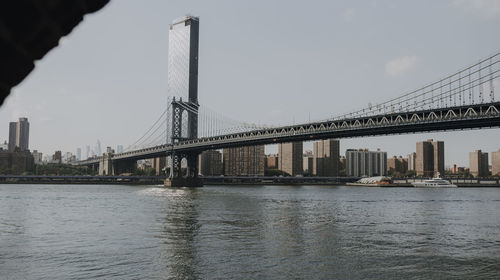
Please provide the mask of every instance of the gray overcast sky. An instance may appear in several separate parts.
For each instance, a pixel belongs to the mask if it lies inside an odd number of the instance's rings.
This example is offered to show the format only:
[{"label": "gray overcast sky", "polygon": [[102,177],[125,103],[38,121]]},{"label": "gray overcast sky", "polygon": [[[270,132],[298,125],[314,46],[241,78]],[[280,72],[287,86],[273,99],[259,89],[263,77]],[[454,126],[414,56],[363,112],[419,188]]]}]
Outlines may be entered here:
[{"label": "gray overcast sky", "polygon": [[[132,144],[165,109],[167,96],[167,71],[168,27],[171,21],[188,13],[200,16],[199,102],[234,119],[263,124],[284,124],[324,118],[353,110],[381,100],[391,98],[429,83],[500,50],[500,0],[403,1],[159,1],[115,0],[98,13],[90,15],[57,47],[36,64],[36,68],[21,85],[17,86],[0,110],[0,141],[8,140],[8,122],[27,115],[30,122],[30,149],[37,149],[47,154],[59,150],[75,152],[76,148],[94,144],[99,138],[104,147]],[[405,155],[415,150],[415,142],[431,138],[445,141],[446,164],[468,165],[468,152],[478,148],[490,152],[500,148],[500,129],[347,139],[341,140],[341,148],[381,148],[391,155]],[[500,85],[497,80],[496,95],[500,100]]]}]

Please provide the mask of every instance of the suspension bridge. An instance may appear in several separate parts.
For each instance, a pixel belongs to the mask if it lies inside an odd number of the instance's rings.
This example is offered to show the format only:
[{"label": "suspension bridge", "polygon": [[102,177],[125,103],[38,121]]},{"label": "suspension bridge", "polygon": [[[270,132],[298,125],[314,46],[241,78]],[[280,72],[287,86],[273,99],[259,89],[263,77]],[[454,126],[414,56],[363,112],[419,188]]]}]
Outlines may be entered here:
[{"label": "suspension bridge", "polygon": [[[187,159],[189,169],[188,176],[196,176],[197,156],[201,151],[234,147],[325,139],[440,131],[500,127],[500,103],[495,100],[494,82],[500,75],[500,52],[472,65],[418,89],[395,98],[341,115],[315,122],[278,127],[253,125],[236,121],[203,107],[195,108],[184,105],[180,110],[197,114],[199,137],[189,139],[185,127],[180,127],[181,131],[174,132],[173,111],[176,107],[174,99],[170,99],[167,108],[146,132],[122,153],[92,158],[78,162],[79,165],[94,165],[113,164],[115,172],[109,173],[117,173],[120,168],[138,160],[175,155]],[[185,121],[187,116],[181,116]],[[178,137],[172,137],[176,132]]]},{"label": "suspension bridge", "polygon": [[[170,171],[169,180],[175,185],[199,185],[197,178],[198,156],[202,151],[235,147],[327,139],[397,134],[500,127],[500,102],[495,100],[495,82],[500,75],[500,53],[494,54],[464,68],[415,90],[407,92],[397,97],[343,114],[312,122],[285,126],[264,126],[236,121],[210,109],[198,104],[197,87],[198,65],[198,30],[199,18],[187,17],[173,22],[170,28],[169,49],[169,90],[175,96],[169,97],[166,108],[143,135],[121,153],[107,153],[101,156],[77,162],[78,165],[86,165],[98,170],[101,175],[112,175],[130,171],[138,160],[165,157],[169,158]],[[181,172],[181,160],[188,162],[186,172]]]}]

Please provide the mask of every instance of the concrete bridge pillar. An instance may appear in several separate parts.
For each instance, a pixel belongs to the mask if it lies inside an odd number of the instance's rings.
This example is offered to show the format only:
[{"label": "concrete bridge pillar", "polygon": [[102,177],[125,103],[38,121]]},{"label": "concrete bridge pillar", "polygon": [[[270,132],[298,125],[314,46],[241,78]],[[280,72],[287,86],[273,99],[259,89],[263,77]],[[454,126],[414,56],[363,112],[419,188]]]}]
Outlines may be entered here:
[{"label": "concrete bridge pillar", "polygon": [[114,175],[114,170],[112,162],[112,154],[110,153],[105,153],[102,158],[99,162],[99,172],[98,174],[102,176],[105,175]]}]

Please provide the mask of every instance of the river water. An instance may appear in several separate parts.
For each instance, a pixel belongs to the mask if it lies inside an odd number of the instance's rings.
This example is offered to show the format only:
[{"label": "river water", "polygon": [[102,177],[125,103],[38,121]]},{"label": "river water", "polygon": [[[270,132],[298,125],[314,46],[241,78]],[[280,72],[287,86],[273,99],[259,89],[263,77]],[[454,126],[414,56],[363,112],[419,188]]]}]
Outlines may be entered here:
[{"label": "river water", "polygon": [[0,185],[0,279],[403,279],[500,279],[500,188],[456,189],[433,189],[306,186],[208,186],[196,189],[167,189],[150,186],[92,185]]}]

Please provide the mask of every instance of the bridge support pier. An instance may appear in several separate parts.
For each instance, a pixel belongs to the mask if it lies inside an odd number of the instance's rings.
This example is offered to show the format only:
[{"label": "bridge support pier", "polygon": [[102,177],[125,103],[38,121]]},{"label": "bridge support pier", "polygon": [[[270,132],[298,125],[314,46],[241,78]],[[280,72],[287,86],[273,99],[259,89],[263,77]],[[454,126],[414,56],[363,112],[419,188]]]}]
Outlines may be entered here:
[{"label": "bridge support pier", "polygon": [[[187,154],[172,154],[172,157],[170,169],[170,176],[165,180],[164,185],[167,187],[203,187],[203,182],[198,176],[198,152],[192,152]],[[187,162],[186,174],[183,176],[181,161],[184,158],[186,158]]]},{"label": "bridge support pier", "polygon": [[114,170],[112,162],[112,154],[108,153],[104,153],[106,154],[103,154],[102,158],[99,162],[99,170],[98,174],[102,176],[103,175],[114,175]]}]

